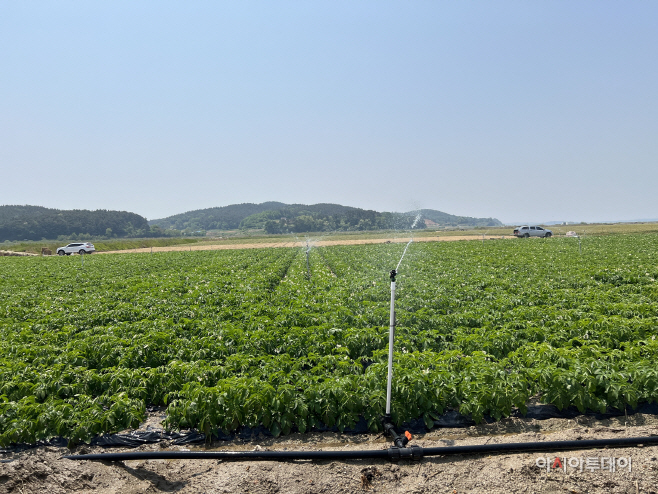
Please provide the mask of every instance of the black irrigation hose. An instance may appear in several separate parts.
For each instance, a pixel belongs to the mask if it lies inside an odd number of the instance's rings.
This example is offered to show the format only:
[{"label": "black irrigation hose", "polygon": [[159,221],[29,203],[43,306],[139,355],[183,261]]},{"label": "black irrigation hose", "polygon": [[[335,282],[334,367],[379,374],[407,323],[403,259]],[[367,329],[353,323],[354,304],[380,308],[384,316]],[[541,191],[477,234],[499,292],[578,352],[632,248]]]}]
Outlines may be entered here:
[{"label": "black irrigation hose", "polygon": [[383,450],[329,451],[217,451],[213,452],[177,451],[139,452],[76,455],[63,456],[64,458],[74,460],[92,460],[115,461],[161,459],[262,460],[280,461],[285,460],[336,460],[359,459],[387,459],[391,460],[410,459],[419,460],[426,456],[434,456],[507,452],[571,450],[605,447],[623,447],[653,444],[658,444],[658,436],[618,438],[605,439],[492,444],[478,445],[424,448],[417,446],[402,448],[393,447]]},{"label": "black irrigation hose", "polygon": [[113,461],[159,459],[194,459],[249,460],[313,460],[336,459],[388,458],[388,450],[370,450],[368,451],[215,451],[211,452],[203,451],[173,451],[139,452],[75,455],[64,456],[64,458],[76,460],[98,460]]},{"label": "black irrigation hose", "polygon": [[586,440],[555,441],[520,443],[510,443],[464,446],[425,448],[425,456],[445,455],[486,453],[516,451],[547,451],[566,450],[589,449],[607,447],[624,447],[653,444],[658,444],[658,436],[645,436],[647,437],[613,438],[606,439]]}]

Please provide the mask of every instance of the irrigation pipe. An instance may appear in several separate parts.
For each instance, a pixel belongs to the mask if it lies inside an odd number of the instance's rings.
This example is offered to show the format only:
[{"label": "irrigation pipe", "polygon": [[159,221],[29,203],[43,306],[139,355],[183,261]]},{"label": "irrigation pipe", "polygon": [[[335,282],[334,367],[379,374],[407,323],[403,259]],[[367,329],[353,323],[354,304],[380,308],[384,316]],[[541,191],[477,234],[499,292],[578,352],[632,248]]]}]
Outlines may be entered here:
[{"label": "irrigation pipe", "polygon": [[266,461],[304,460],[343,460],[366,459],[387,459],[393,461],[409,459],[419,460],[424,457],[511,452],[537,452],[601,448],[608,447],[625,447],[654,444],[658,444],[658,436],[648,436],[646,437],[617,438],[589,440],[555,441],[493,444],[424,448],[416,446],[402,448],[393,447],[383,450],[323,451],[219,451],[215,452],[175,451],[137,452],[73,455],[67,455],[62,458],[74,460],[91,460],[114,461],[166,459],[202,459],[225,460]]}]

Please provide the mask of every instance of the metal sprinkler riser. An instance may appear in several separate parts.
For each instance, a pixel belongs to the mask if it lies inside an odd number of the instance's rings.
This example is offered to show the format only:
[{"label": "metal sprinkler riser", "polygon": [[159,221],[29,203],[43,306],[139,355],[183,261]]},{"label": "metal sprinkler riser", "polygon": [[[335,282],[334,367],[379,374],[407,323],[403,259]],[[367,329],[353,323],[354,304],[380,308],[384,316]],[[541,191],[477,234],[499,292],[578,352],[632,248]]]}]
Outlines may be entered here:
[{"label": "metal sprinkler riser", "polygon": [[391,403],[393,363],[393,355],[395,331],[396,320],[395,319],[395,302],[396,280],[397,271],[394,269],[390,271],[391,288],[390,307],[389,341],[388,370],[387,383],[386,416],[390,416],[391,412]]},{"label": "metal sprinkler riser", "polygon": [[389,274],[391,282],[390,316],[389,335],[389,346],[388,365],[387,388],[386,409],[385,414],[382,418],[382,423],[385,434],[391,436],[395,445],[399,448],[404,448],[412,437],[408,430],[402,435],[398,434],[392,422],[391,409],[392,384],[393,366],[394,343],[396,322],[395,313],[395,301],[396,279],[397,272],[394,268]]}]

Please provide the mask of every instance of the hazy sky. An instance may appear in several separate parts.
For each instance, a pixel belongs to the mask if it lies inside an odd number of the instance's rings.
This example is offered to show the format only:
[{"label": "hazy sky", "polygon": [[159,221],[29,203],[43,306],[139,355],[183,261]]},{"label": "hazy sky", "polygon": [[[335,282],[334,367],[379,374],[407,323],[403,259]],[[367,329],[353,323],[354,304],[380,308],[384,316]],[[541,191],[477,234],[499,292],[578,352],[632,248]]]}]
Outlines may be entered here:
[{"label": "hazy sky", "polygon": [[195,209],[245,202],[335,203],[392,212],[426,207],[460,215],[497,217],[505,222],[520,220],[616,220],[658,217],[658,2],[580,1],[307,1],[154,2],[8,1],[0,3],[0,204],[28,204],[62,208],[130,210],[152,219]]}]

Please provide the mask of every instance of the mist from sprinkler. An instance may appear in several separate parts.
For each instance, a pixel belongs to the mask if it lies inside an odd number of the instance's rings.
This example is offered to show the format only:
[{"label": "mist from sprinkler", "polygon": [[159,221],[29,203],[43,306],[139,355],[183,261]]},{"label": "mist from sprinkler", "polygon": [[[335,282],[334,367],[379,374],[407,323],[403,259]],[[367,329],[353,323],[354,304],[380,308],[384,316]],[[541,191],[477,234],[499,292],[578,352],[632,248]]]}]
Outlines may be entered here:
[{"label": "mist from sprinkler", "polygon": [[422,216],[422,213],[419,212],[416,216],[412,225],[411,227],[412,231],[416,226],[420,220]]},{"label": "mist from sprinkler", "polygon": [[406,245],[401,257],[395,269],[396,273],[398,271],[401,264],[403,260],[409,246],[413,241],[413,236]]},{"label": "mist from sprinkler", "polygon": [[413,241],[413,230],[420,220],[423,214],[419,213],[418,213],[415,218],[411,226],[411,231],[412,231],[410,240],[409,241],[406,245],[404,249],[401,257],[395,269],[396,273],[398,271],[406,253],[408,248]]},{"label": "mist from sprinkler", "polygon": [[310,259],[310,254],[312,249],[318,241],[331,233],[332,232],[326,232],[318,238],[309,237],[308,235],[305,235],[305,239],[303,242],[295,233],[293,235],[296,241],[302,248],[305,254],[305,258],[307,271],[307,277],[309,281],[311,280]]},{"label": "mist from sprinkler", "polygon": [[307,276],[310,282],[311,278],[311,273],[310,269],[309,256],[311,247],[310,246],[308,236],[306,239],[306,248],[305,252],[306,258]]},{"label": "mist from sprinkler", "polygon": [[[579,255],[582,255],[582,251],[581,240],[582,235],[575,235],[575,239],[576,238],[578,239],[579,249]],[[584,233],[583,234],[584,236]]]},{"label": "mist from sprinkler", "polygon": [[567,232],[567,237],[576,238],[578,239],[579,250],[579,254],[582,255],[582,250],[581,239],[585,237],[586,236],[586,232],[584,229],[580,235],[575,232],[577,231]]}]

